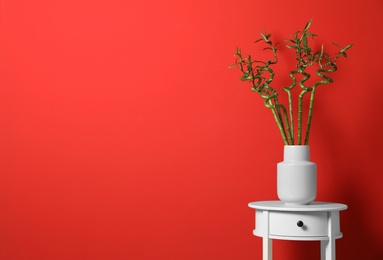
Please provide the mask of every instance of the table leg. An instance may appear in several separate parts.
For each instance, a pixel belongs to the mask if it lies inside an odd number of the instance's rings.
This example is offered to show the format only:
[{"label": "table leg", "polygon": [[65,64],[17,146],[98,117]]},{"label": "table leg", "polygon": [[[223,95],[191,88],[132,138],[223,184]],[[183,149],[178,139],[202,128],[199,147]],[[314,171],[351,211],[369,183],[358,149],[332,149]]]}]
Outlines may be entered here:
[{"label": "table leg", "polygon": [[270,233],[269,224],[269,211],[264,211],[263,214],[265,226],[265,233],[263,237],[263,260],[272,260],[272,241],[269,237],[269,231]]},{"label": "table leg", "polygon": [[328,240],[322,240],[321,243],[321,260],[335,260],[335,239],[332,239]]},{"label": "table leg", "polygon": [[326,253],[325,255],[326,250],[326,246],[328,242],[328,240],[321,240],[320,243],[320,260],[325,260],[326,258]]},{"label": "table leg", "polygon": [[263,238],[263,260],[272,260],[272,239],[268,238]]},{"label": "table leg", "polygon": [[336,255],[335,250],[336,250],[335,245],[334,225],[334,213],[330,211],[328,214],[328,240],[322,240],[321,243],[321,260],[334,260],[336,259]]}]

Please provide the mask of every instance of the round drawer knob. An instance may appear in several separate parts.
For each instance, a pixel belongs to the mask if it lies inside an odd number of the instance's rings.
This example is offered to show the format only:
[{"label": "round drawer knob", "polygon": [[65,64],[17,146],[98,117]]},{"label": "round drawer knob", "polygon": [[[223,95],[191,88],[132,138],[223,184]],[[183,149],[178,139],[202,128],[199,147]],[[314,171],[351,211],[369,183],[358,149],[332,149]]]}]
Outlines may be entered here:
[{"label": "round drawer knob", "polygon": [[298,227],[303,227],[304,223],[302,221],[298,221],[297,224]]}]

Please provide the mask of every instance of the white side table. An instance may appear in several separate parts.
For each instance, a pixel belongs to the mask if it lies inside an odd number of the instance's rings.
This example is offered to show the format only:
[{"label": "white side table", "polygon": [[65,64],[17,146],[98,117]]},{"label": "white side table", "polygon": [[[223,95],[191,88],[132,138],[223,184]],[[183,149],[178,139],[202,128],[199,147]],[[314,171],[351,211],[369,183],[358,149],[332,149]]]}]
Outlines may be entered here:
[{"label": "white side table", "polygon": [[263,260],[272,260],[272,239],[309,241],[321,241],[321,260],[335,260],[335,239],[341,238],[339,211],[347,209],[347,205],[336,203],[313,202],[308,205],[287,205],[280,201],[262,201],[249,203],[249,207],[256,209],[256,220],[255,222],[256,228],[253,232],[254,235],[263,238]]}]

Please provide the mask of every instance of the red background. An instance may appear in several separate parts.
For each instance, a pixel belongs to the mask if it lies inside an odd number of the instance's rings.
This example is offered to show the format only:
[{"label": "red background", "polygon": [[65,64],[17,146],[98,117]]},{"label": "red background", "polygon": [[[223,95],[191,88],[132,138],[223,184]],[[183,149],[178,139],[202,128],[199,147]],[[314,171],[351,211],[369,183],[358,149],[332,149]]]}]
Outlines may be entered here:
[{"label": "red background", "polygon": [[[311,159],[318,164],[318,200],[346,203],[350,209],[341,213],[341,228],[345,237],[337,241],[337,255],[339,259],[382,259],[382,173],[380,165],[383,128],[381,98],[383,94],[381,79],[383,3],[378,0],[360,1],[227,1],[202,0],[184,1],[127,1],[121,0],[99,1],[1,0],[0,156],[0,260],[123,259],[261,259],[261,239],[253,236],[254,211],[246,206],[251,201],[276,199],[276,163],[282,160],[283,144],[271,113],[264,108],[261,99],[239,80],[240,71],[228,68],[234,61],[233,54],[237,45],[251,51],[253,41],[259,37],[259,30],[266,28],[280,42],[313,17],[312,30],[328,47],[333,40],[342,45],[354,43],[347,59],[340,60],[334,84],[318,88],[311,137]],[[274,241],[274,259],[319,259],[319,242]],[[287,78],[286,69],[281,61],[280,76]],[[291,51],[281,53],[281,57],[291,55]]]}]

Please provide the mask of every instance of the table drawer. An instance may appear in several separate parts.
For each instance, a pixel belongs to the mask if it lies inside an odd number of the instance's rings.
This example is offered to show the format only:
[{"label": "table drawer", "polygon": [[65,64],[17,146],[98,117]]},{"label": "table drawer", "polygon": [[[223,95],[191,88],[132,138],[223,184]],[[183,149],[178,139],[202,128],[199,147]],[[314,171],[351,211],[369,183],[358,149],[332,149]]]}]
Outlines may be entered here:
[{"label": "table drawer", "polygon": [[282,212],[276,211],[274,212],[270,212],[270,235],[285,236],[328,236],[327,220],[328,222],[328,212]]}]

